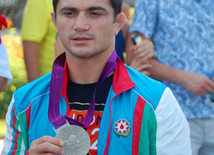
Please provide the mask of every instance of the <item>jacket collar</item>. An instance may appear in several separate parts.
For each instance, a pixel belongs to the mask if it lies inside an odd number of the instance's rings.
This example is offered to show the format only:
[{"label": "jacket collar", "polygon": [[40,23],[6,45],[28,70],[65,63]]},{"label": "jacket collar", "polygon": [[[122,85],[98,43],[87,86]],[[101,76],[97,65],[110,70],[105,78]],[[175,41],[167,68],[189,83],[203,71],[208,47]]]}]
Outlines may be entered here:
[{"label": "jacket collar", "polygon": [[117,61],[118,59],[117,63],[117,67],[115,69],[113,80],[113,89],[117,96],[118,94],[119,96],[119,94],[128,90],[134,87],[135,85],[135,84],[131,79],[128,73],[127,69],[121,59],[118,58]]},{"label": "jacket collar", "polygon": [[[117,61],[117,65],[114,72],[113,81],[113,89],[116,94],[117,95],[118,95],[134,87],[135,85],[135,84],[131,79],[129,75],[126,67],[120,58],[118,57]],[[65,61],[64,69],[65,68],[63,83],[62,96],[65,98],[67,98],[67,92],[68,76],[68,72],[67,61]]]}]

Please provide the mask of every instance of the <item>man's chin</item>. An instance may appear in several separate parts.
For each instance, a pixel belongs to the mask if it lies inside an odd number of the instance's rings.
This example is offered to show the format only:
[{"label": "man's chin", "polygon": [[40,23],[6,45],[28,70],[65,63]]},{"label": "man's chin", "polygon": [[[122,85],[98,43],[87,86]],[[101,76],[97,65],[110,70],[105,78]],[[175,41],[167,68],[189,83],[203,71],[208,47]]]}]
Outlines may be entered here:
[{"label": "man's chin", "polygon": [[76,50],[72,50],[70,53],[74,56],[80,58],[88,58],[92,56],[93,55],[89,50],[77,49]]}]

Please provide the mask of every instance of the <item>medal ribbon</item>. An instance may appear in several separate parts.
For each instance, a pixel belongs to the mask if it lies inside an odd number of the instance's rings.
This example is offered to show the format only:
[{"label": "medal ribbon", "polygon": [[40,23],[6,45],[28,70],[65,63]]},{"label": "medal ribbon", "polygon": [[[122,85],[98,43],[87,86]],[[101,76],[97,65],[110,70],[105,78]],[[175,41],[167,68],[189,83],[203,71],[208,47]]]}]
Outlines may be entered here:
[{"label": "medal ribbon", "polygon": [[93,119],[94,112],[95,106],[95,97],[96,91],[97,89],[111,72],[115,69],[117,63],[117,57],[116,50],[114,50],[107,62],[101,74],[95,87],[91,101],[86,115],[84,119],[81,123],[73,119],[68,116],[59,114],[59,109],[60,101],[62,90],[64,74],[65,69],[64,68],[64,64],[66,59],[65,54],[65,53],[59,56],[54,62],[52,71],[50,87],[49,103],[48,116],[50,121],[54,126],[55,130],[56,129],[63,125],[67,123],[67,121],[68,121],[70,125],[87,126],[89,126]]}]

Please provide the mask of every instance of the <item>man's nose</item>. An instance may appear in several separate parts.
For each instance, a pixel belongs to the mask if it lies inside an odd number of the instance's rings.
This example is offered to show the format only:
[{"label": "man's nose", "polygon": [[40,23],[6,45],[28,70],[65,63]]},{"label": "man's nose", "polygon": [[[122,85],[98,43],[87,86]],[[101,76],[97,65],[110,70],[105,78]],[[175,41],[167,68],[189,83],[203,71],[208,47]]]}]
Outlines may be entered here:
[{"label": "man's nose", "polygon": [[74,26],[74,30],[79,32],[83,31],[87,31],[89,28],[89,22],[87,17],[88,16],[83,13],[79,13],[79,14],[76,19]]}]

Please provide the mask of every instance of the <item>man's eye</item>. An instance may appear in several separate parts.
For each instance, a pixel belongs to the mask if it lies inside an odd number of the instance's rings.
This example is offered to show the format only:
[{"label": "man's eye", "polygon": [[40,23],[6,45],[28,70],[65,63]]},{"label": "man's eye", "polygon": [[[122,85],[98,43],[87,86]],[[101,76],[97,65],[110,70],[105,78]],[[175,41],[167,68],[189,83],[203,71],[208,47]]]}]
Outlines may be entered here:
[{"label": "man's eye", "polygon": [[63,14],[68,16],[72,16],[76,14],[73,12],[64,12]]},{"label": "man's eye", "polygon": [[100,16],[102,14],[98,12],[91,12],[90,15],[93,16]]}]

